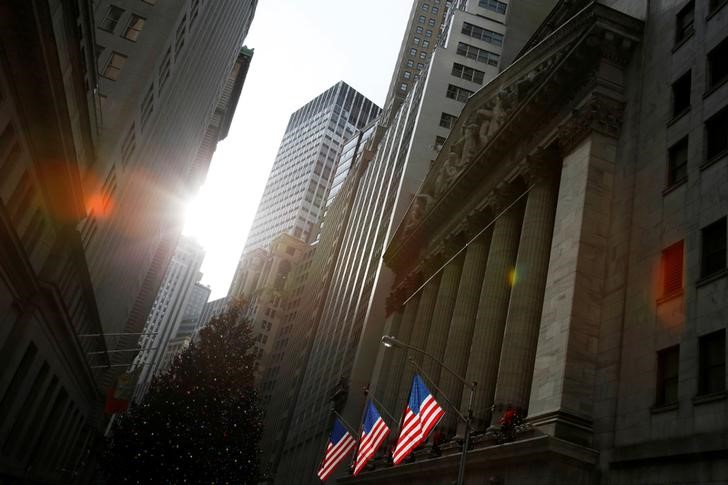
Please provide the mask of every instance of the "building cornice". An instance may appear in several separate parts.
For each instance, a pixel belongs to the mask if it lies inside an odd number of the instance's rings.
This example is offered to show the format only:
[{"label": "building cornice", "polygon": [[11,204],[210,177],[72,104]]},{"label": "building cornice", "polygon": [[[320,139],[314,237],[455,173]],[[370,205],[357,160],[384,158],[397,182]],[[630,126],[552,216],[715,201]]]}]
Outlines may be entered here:
[{"label": "building cornice", "polygon": [[618,135],[623,104],[620,77],[641,37],[643,22],[597,3],[591,3],[514,63],[469,99],[451,133],[415,197],[384,255],[385,261],[399,273],[411,269],[418,259],[432,252],[441,241],[450,238],[460,221],[454,215],[465,210],[464,216],[487,207],[485,202],[476,207],[466,207],[463,202],[475,193],[492,192],[497,188],[524,176],[536,159],[557,149],[566,150],[595,130],[614,136]]}]

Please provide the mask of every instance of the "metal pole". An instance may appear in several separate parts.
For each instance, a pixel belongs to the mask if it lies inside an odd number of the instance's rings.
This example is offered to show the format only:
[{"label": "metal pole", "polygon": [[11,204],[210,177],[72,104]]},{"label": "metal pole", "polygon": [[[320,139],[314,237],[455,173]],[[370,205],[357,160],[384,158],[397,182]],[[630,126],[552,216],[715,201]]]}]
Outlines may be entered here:
[{"label": "metal pole", "polygon": [[154,332],[150,333],[146,332],[136,333],[127,333],[121,332],[123,333],[102,333],[82,334],[78,334],[77,337],[97,337],[116,336],[139,335],[157,335],[159,332]]},{"label": "metal pole", "polygon": [[470,388],[469,402],[468,407],[464,439],[463,448],[461,454],[457,483],[459,485],[464,485],[464,478],[467,454],[469,447],[471,429],[472,415],[472,407],[476,382],[473,382],[473,387]]},{"label": "metal pole", "polygon": [[95,355],[107,353],[131,352],[135,351],[152,350],[156,350],[157,348],[148,349],[138,348],[132,348],[130,349],[120,349],[104,351],[98,351],[88,352],[87,355]]}]

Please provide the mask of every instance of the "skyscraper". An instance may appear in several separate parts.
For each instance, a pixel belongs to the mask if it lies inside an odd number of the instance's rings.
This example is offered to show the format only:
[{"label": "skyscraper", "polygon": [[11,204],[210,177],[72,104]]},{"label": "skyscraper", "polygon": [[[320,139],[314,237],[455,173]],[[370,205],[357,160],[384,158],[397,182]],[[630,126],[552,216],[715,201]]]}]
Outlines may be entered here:
[{"label": "skyscraper", "polygon": [[341,80],[291,115],[244,248],[244,254],[256,248],[264,248],[276,236],[285,233],[306,242],[314,239],[324,210],[327,195],[331,186],[337,161],[344,142],[380,114],[380,108]]},{"label": "skyscraper", "polygon": [[122,372],[132,353],[106,351],[134,348],[138,335],[126,340],[119,333],[140,331],[170,258],[181,226],[181,202],[199,183],[205,169],[193,171],[203,141],[255,11],[255,2],[100,0],[92,2],[4,2],[0,18],[0,238],[3,242],[0,272],[0,373],[1,481],[85,482],[92,469],[99,434],[106,426],[100,403],[117,370]]},{"label": "skyscraper", "polygon": [[[543,19],[553,3],[543,2],[533,5],[525,19],[508,23],[505,2],[471,1],[462,0],[448,4],[438,38],[438,44],[420,78],[408,85],[408,93],[403,102],[395,96],[391,102],[392,114],[382,119],[380,129],[385,132],[370,149],[376,152],[361,177],[341,240],[327,293],[321,301],[319,317],[313,324],[314,332],[292,418],[276,477],[285,482],[304,469],[305,480],[315,481],[313,470],[326,435],[330,409],[332,405],[349,421],[359,421],[365,400],[361,389],[368,386],[379,352],[379,339],[383,333],[388,312],[387,298],[394,279],[391,270],[385,266],[381,256],[409,206],[416,203],[413,197],[435,159],[468,97],[497,75],[501,67],[500,58],[505,40],[510,30],[535,29],[533,18]],[[421,25],[419,19],[425,9],[432,14],[432,4],[417,1],[408,26],[417,34]],[[399,77],[402,64],[420,57],[419,50],[406,50],[398,62],[394,77]],[[319,244],[318,250],[330,255],[332,250]],[[413,34],[407,31],[403,45],[408,45]],[[524,36],[514,36],[521,47],[525,41]],[[299,316],[301,325],[311,312]],[[406,364],[397,363],[399,370]]]},{"label": "skyscraper", "polygon": [[[181,237],[146,321],[143,334],[139,341],[140,351],[132,368],[141,367],[135,393],[135,399],[141,399],[147,391],[152,377],[165,369],[165,353],[170,342],[178,333],[185,317],[189,311],[190,300],[195,292],[195,287],[201,277],[199,270],[205,253],[199,243],[189,238]],[[197,299],[193,300],[195,306],[201,308],[205,303],[199,304],[199,294]]]}]

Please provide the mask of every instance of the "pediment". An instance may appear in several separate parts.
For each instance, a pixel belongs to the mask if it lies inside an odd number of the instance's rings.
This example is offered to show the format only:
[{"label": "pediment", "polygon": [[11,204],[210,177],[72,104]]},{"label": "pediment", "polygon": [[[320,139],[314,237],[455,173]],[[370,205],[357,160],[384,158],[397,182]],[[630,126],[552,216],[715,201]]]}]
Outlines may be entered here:
[{"label": "pediment", "polygon": [[[571,105],[574,110],[573,100],[583,98],[586,92],[594,89],[600,64],[603,59],[620,66],[627,65],[635,46],[641,38],[642,21],[599,4],[591,3],[527,52],[469,99],[409,208],[385,254],[389,263],[410,240],[421,241],[414,233],[430,233],[458,207],[469,188],[480,179],[487,170],[498,164],[503,164],[515,152],[541,128]],[[402,254],[413,254],[412,247]]]}]

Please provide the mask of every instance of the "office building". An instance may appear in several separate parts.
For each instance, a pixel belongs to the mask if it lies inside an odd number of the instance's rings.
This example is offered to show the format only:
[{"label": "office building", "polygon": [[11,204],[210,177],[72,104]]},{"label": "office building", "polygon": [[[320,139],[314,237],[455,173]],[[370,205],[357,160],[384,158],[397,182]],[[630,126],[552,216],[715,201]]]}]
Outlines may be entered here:
[{"label": "office building", "polygon": [[[365,401],[362,389],[370,385],[371,370],[375,365],[387,312],[387,298],[395,275],[383,263],[381,256],[443,144],[469,95],[496,76],[500,68],[500,58],[510,30],[535,29],[534,23],[521,21],[510,24],[505,12],[488,2],[461,1],[448,4],[438,42],[423,76],[414,83],[400,108],[398,99],[391,102],[391,117],[382,121],[381,129],[385,132],[372,149],[375,154],[357,190],[328,292],[325,296],[308,357],[305,373],[276,477],[283,480],[289,479],[299,470],[306,470],[304,476],[315,479],[314,469],[328,432],[332,402],[346,420],[358,423]],[[532,8],[528,19],[545,17],[552,2],[539,2],[540,8]],[[419,17],[423,7],[419,6],[412,13]],[[522,47],[526,39],[516,36]],[[419,24],[410,20],[410,28]],[[405,41],[412,35],[407,31]],[[329,251],[321,246],[317,250]]]},{"label": "office building", "polygon": [[[472,408],[474,438],[467,456],[465,483],[719,483],[728,481],[726,399],[726,310],[725,290],[727,189],[723,182],[728,144],[728,72],[723,61],[728,50],[728,13],[725,2],[560,2],[515,56],[514,62],[468,101],[383,257],[396,276],[389,298],[387,333],[434,356],[467,382],[477,381]],[[423,484],[452,482],[457,475],[464,425],[450,408],[440,426],[443,442],[415,451],[412,462],[393,467],[381,459],[359,477],[344,479],[340,483]],[[403,350],[389,349],[372,375],[376,393],[390,403],[404,403],[413,371],[397,372],[405,361]],[[418,358],[441,403],[445,396],[466,416],[471,392],[433,360]],[[506,426],[508,414],[522,415],[523,424]]]},{"label": "office building", "polygon": [[222,314],[228,306],[228,297],[223,297],[218,299],[206,302],[204,306],[199,318],[193,334],[193,338],[196,337],[197,333],[210,322],[213,318]]},{"label": "office building", "polygon": [[378,115],[382,110],[371,101],[343,82],[339,82],[291,115],[244,248],[243,255],[257,248],[264,248],[279,234],[286,233],[305,242],[314,241],[336,166],[344,142]]},{"label": "office building", "polygon": [[[180,335],[180,331],[189,313],[194,313],[199,319],[199,313],[210,291],[198,283],[202,275],[199,270],[204,258],[204,251],[197,241],[183,236],[179,241],[146,321],[143,333],[138,343],[140,350],[134,361],[133,370],[140,367],[135,393],[135,400],[140,401],[148,390],[153,377],[165,371],[171,359],[172,350],[181,348],[180,342],[172,341],[179,336],[183,338],[190,335],[192,330],[189,321],[197,322],[193,314],[189,319],[184,334],[189,330],[189,335]],[[173,342],[173,349],[168,350],[168,345]]]},{"label": "office building", "polygon": [[255,2],[217,2],[203,1],[157,2],[100,0],[93,2],[12,2],[2,7],[0,35],[0,221],[4,252],[1,258],[0,324],[0,482],[86,483],[90,480],[106,419],[102,413],[104,396],[117,371],[121,372],[134,354],[107,351],[133,348],[138,335],[126,340],[111,334],[140,331],[170,258],[179,230],[179,202],[197,183],[190,170],[255,10]]}]

